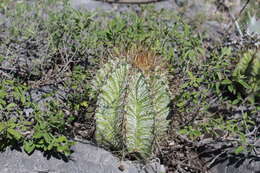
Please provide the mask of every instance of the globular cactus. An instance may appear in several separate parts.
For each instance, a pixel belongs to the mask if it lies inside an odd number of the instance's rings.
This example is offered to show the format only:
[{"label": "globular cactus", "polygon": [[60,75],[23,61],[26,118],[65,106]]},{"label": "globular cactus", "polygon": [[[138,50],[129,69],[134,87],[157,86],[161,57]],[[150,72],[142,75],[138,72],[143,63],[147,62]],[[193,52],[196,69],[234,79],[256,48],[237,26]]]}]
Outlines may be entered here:
[{"label": "globular cactus", "polygon": [[93,82],[94,88],[98,94],[97,108],[95,116],[96,118],[96,129],[95,136],[97,143],[110,148],[123,151],[129,154],[135,153],[144,158],[149,157],[152,152],[153,152],[155,141],[160,139],[166,134],[168,123],[167,117],[169,113],[169,108],[170,96],[168,90],[168,86],[166,74],[161,67],[161,63],[157,64],[157,60],[155,54],[145,51],[139,51],[135,53],[129,53],[107,63],[99,70]]}]

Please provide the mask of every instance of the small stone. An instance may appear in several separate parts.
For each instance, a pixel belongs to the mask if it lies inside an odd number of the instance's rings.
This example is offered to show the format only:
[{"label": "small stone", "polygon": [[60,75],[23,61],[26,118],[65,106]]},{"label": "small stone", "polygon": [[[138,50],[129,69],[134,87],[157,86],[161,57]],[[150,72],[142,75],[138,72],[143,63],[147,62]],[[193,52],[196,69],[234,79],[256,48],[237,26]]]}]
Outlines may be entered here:
[{"label": "small stone", "polygon": [[188,5],[188,0],[175,0],[175,2],[179,7],[183,7]]},{"label": "small stone", "polygon": [[125,170],[125,166],[122,164],[120,164],[118,168],[119,168],[120,171],[124,171]]}]

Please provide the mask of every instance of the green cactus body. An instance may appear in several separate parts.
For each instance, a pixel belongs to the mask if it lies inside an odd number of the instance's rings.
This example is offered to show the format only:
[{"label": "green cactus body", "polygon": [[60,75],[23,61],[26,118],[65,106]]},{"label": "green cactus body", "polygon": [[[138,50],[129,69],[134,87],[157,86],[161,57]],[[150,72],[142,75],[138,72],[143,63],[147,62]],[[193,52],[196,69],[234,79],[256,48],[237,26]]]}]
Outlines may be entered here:
[{"label": "green cactus body", "polygon": [[154,141],[161,138],[166,133],[168,122],[166,119],[168,115],[169,111],[168,105],[170,101],[167,85],[166,75],[159,71],[148,74],[128,63],[118,60],[112,60],[106,64],[98,72],[94,81],[94,89],[98,92],[98,97],[96,115],[96,141],[100,144],[114,149],[126,151],[128,153],[138,153],[144,158],[149,156],[152,152],[154,148]]}]

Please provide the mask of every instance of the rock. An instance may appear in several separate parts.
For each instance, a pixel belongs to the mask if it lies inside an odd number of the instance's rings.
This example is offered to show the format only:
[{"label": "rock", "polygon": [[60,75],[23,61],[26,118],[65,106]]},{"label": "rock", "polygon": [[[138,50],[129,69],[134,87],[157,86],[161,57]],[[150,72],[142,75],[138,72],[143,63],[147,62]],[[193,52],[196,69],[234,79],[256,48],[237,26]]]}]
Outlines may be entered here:
[{"label": "rock", "polygon": [[207,167],[210,167],[209,173],[259,173],[260,171],[260,155],[258,150],[257,149],[260,145],[260,140],[258,140],[254,142],[255,148],[255,150],[250,152],[251,153],[243,152],[238,155],[233,154],[234,149],[234,145],[231,141],[225,142],[210,142],[210,143],[203,151],[205,155],[202,156],[203,160],[207,163]]},{"label": "rock", "polygon": [[4,15],[0,13],[0,25],[2,25],[5,21],[5,16]]},{"label": "rock", "polygon": [[229,9],[231,14],[236,17],[239,15],[240,11],[242,8],[244,1],[242,4],[241,0],[224,0],[224,2],[223,2]]},{"label": "rock", "polygon": [[111,11],[112,9],[112,5],[108,3],[100,2],[102,1],[88,0],[71,0],[70,3],[73,8],[80,9],[80,8],[85,9],[91,11],[100,10]]},{"label": "rock", "polygon": [[204,32],[207,38],[211,38],[214,42],[221,42],[221,41],[223,34],[223,28],[224,28],[221,23],[220,23],[216,21],[208,21],[204,22],[201,26],[203,27],[200,30],[200,32]]},{"label": "rock", "polygon": [[38,172],[45,173],[155,173],[159,173],[161,168],[159,163],[153,163],[146,166],[138,164],[134,164],[130,162],[120,162],[119,159],[114,156],[110,153],[89,143],[77,143],[72,149],[74,151],[69,159],[67,160],[58,156],[49,156],[45,157],[42,152],[38,151],[34,151],[34,153],[29,156],[25,152],[13,149],[7,148],[5,152],[0,153],[0,163],[1,173],[40,173]]},{"label": "rock", "polygon": [[154,3],[155,6],[155,9],[158,10],[164,9],[176,11],[178,8],[176,4],[175,4],[173,0],[163,0],[159,2],[158,1],[155,5]]},{"label": "rock", "polygon": [[251,159],[243,159],[235,158],[237,159],[231,158],[233,159],[229,159],[221,163],[219,163],[210,170],[211,172],[212,173],[259,173],[260,171],[260,161],[259,157],[258,160],[253,158]]},{"label": "rock", "polygon": [[200,16],[200,15],[204,15],[205,19],[207,19],[207,17],[212,15],[212,13],[215,14],[213,13],[217,10],[216,9],[215,5],[204,0],[190,0],[186,8],[186,10],[184,16],[194,20],[198,20],[196,18]]},{"label": "rock", "polygon": [[[138,10],[139,8],[137,4],[126,4],[102,2],[102,0],[96,1],[98,0],[70,0],[70,3],[73,8],[78,9],[82,9],[90,11],[95,11],[99,10],[103,11],[107,11],[122,12],[131,11],[131,9]],[[159,10],[164,9],[171,9],[176,10],[176,6],[173,2],[173,0],[160,0],[160,1],[152,3],[151,4],[155,5],[155,9]]]},{"label": "rock", "polygon": [[183,7],[187,5],[188,5],[188,0],[175,0],[175,2],[179,7]]},{"label": "rock", "polygon": [[[65,89],[61,85],[55,86],[49,85],[45,85],[47,86],[43,86],[31,89],[27,94],[29,96],[30,96],[32,102],[37,103],[40,107],[42,111],[46,110],[44,106],[45,106],[45,104],[51,101],[56,101],[63,102],[67,99]],[[48,96],[43,96],[46,94],[48,94]]]}]

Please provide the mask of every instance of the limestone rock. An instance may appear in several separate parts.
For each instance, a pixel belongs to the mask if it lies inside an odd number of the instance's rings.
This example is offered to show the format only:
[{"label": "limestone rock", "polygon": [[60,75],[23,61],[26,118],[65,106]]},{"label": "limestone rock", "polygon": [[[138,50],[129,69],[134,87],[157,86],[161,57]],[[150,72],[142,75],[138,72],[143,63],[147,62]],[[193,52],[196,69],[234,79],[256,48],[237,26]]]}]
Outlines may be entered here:
[{"label": "limestone rock", "polygon": [[153,163],[146,166],[142,165],[135,165],[129,162],[122,162],[117,158],[110,153],[89,143],[77,143],[73,148],[74,152],[68,160],[62,158],[57,156],[44,156],[42,152],[36,150],[32,155],[28,156],[25,152],[9,148],[5,151],[0,154],[0,161],[1,173],[40,173],[38,172],[45,173],[145,173],[156,173],[160,171],[160,163]]}]

